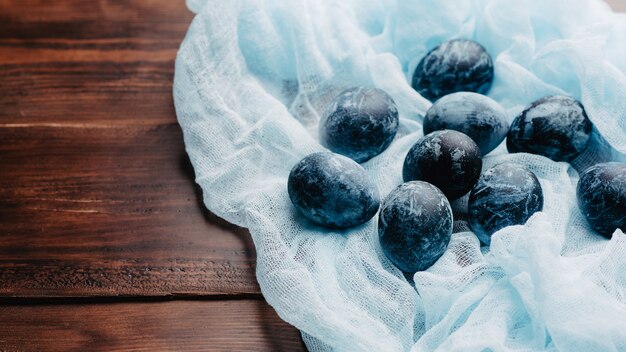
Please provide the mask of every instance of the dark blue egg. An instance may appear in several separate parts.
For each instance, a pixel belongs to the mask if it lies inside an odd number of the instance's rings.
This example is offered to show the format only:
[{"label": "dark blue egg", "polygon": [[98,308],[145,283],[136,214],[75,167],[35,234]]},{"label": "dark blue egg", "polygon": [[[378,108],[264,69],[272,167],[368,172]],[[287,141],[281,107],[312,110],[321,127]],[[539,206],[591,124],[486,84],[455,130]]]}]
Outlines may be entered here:
[{"label": "dark blue egg", "polygon": [[368,160],[384,151],[392,142],[398,129],[399,124],[398,109],[392,98],[385,91],[375,88],[358,87],[349,89],[340,94],[329,107],[325,115],[320,122],[320,142],[332,151],[349,157],[360,163]]},{"label": "dark blue egg", "polygon": [[497,147],[506,137],[509,127],[504,109],[494,100],[486,96],[471,92],[460,92],[447,95],[436,101],[426,113],[423,124],[423,130],[425,135],[437,130],[449,129],[462,132],[472,138],[481,150],[482,155],[485,155]]},{"label": "dark blue egg", "polygon": [[431,184],[419,181],[412,181],[401,185],[392,191],[383,202],[379,219],[378,228],[380,244],[385,255],[402,271],[412,273],[428,269],[443,255],[450,241],[452,230],[452,212],[449,202],[441,191]]},{"label": "dark blue egg", "polygon": [[626,232],[626,164],[622,163],[612,162],[610,163],[602,163],[591,167],[584,171],[579,180],[577,188],[577,197],[579,208],[593,229],[603,235],[610,238],[617,228]]},{"label": "dark blue egg", "polygon": [[542,155],[556,161],[564,161],[571,162],[586,149],[591,139],[592,125],[581,103],[573,98],[565,96],[552,96],[538,99],[518,115],[512,123],[507,138],[507,148],[510,153],[524,152]]},{"label": "dark blue egg", "polygon": [[499,230],[510,225],[523,224],[535,213],[543,209],[543,194],[541,186],[535,174],[526,167],[520,164],[507,162],[495,166],[487,170],[481,177],[470,193],[468,206],[471,228],[483,243],[490,244],[492,235]]},{"label": "dark blue egg", "polygon": [[485,94],[491,89],[494,73],[494,68],[492,59],[483,46],[471,40],[456,39],[444,42],[426,54],[419,63],[413,75],[412,87],[424,97],[432,101],[451,93],[463,91],[467,91]]},{"label": "dark blue egg", "polygon": [[482,165],[481,152],[475,142],[469,137],[461,132],[450,130],[442,130],[433,132],[419,139],[409,151],[405,159],[403,167],[403,178],[405,182],[419,180],[431,183],[436,186],[451,200],[457,199],[470,191],[480,175]]},{"label": "dark blue egg", "polygon": [[339,228],[347,228],[365,223],[375,215],[380,205],[380,198],[377,186],[369,179],[364,169],[350,158],[328,152],[318,152],[307,156],[295,165],[290,173],[288,181],[288,191],[291,201],[302,214],[314,223],[325,226]]}]

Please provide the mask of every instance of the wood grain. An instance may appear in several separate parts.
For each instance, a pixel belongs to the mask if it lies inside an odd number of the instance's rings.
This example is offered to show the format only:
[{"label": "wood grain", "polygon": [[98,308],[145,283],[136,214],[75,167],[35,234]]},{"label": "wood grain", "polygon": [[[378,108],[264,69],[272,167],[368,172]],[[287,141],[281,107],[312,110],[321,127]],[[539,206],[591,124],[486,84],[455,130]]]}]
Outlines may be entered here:
[{"label": "wood grain", "polygon": [[247,231],[228,224],[205,211],[201,199],[201,191],[194,185],[192,169],[184,151],[181,132],[176,122],[171,93],[175,54],[192,17],[182,1],[151,0],[101,1],[68,0],[53,2],[42,0],[10,1],[0,0],[0,139],[0,281],[0,296],[13,297],[155,296],[249,294],[260,293],[254,276],[255,260],[254,248]]},{"label": "wood grain", "polygon": [[175,117],[171,95],[175,55],[193,15],[186,9],[183,0],[95,0],[91,1],[77,0],[52,1],[42,0],[0,0],[0,108],[0,123],[92,123],[100,125],[116,123],[157,124],[174,122]]},{"label": "wood grain", "polygon": [[[185,7],[183,0],[0,0],[0,287],[0,351],[187,350],[304,351],[298,331],[280,320],[261,298],[254,275],[255,251],[248,233],[206,212],[176,122],[171,93],[175,54],[193,16]],[[164,297],[185,301],[153,302]],[[192,296],[202,300],[187,301]]]},{"label": "wood grain", "polygon": [[177,124],[173,123],[156,126],[74,126],[65,124],[38,127],[0,126],[0,261],[0,296],[132,296],[258,294],[259,290],[255,277],[255,250],[248,233],[244,230],[228,224],[205,211],[201,198],[201,192],[193,182],[193,171],[184,151],[181,132]]},{"label": "wood grain", "polygon": [[184,301],[141,303],[33,305],[5,306],[0,308],[3,323],[0,329],[0,350],[7,351],[219,351],[305,351],[298,332],[279,318],[271,307],[261,300],[242,299],[225,301]]}]

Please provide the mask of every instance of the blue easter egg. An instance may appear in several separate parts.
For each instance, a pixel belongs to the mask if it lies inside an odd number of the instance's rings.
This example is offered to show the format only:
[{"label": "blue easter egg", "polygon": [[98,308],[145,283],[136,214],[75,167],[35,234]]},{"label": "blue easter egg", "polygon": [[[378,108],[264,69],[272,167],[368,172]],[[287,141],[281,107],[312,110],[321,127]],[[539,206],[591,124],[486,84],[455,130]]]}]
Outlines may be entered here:
[{"label": "blue easter egg", "polygon": [[579,180],[577,188],[577,197],[579,208],[592,228],[599,233],[609,238],[619,228],[626,233],[626,164],[613,162],[594,165],[583,172]]},{"label": "blue easter egg", "polygon": [[443,255],[449,243],[452,233],[453,215],[449,202],[441,191],[436,187],[426,182],[418,181],[412,181],[400,185],[389,194],[382,204],[378,225],[379,238],[381,247],[388,259],[402,271],[412,273],[428,269]]},{"label": "blue easter egg", "polygon": [[499,230],[510,225],[523,224],[535,213],[543,209],[543,194],[541,186],[535,174],[526,167],[516,163],[506,162],[495,166],[485,171],[471,191],[468,206],[471,228],[483,243],[490,244],[492,235]]},{"label": "blue easter egg", "polygon": [[320,140],[323,145],[336,153],[344,155],[360,163],[368,160],[384,151],[392,142],[398,129],[399,124],[398,109],[392,98],[385,91],[375,88],[358,87],[349,89],[341,93],[333,102],[320,122]]},{"label": "blue easter egg", "polygon": [[377,186],[371,181],[362,167],[351,159],[340,155],[328,152],[318,152],[305,157],[292,168],[288,180],[288,191],[290,199],[299,212],[316,224],[336,228],[347,228],[365,223],[375,215],[379,208],[380,198]]},{"label": "blue easter egg", "polygon": [[463,39],[455,39],[444,42],[430,51],[421,60],[415,70],[412,81],[412,87],[425,98],[434,101],[448,94],[463,91],[476,92],[485,95],[491,87],[494,74],[493,60],[484,47],[474,41]]},{"label": "blue easter egg", "polygon": [[419,139],[409,151],[405,159],[403,167],[403,178],[405,182],[419,180],[431,183],[437,187],[451,200],[459,198],[468,192],[476,182],[481,172],[482,162],[480,149],[472,139],[463,133],[452,130],[442,130],[433,132]]},{"label": "blue easter egg", "polygon": [[423,130],[425,135],[437,130],[451,129],[461,132],[470,137],[480,148],[482,155],[485,155],[497,147],[506,137],[509,127],[504,109],[494,100],[486,96],[471,92],[457,92],[445,96],[436,101],[426,113],[423,123]]},{"label": "blue easter egg", "polygon": [[542,155],[556,161],[562,161],[571,162],[586,149],[591,139],[592,124],[588,117],[582,104],[573,98],[565,96],[548,96],[534,102],[517,116],[512,123],[507,138],[507,148],[510,153],[524,152]]}]

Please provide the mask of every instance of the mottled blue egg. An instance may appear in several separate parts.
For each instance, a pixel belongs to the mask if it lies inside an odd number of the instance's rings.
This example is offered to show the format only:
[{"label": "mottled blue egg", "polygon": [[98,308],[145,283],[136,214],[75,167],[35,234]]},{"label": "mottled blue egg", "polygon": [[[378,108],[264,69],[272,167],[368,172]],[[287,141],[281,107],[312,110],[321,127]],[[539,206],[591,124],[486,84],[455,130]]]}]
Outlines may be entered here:
[{"label": "mottled blue egg", "polygon": [[442,130],[433,132],[419,139],[409,151],[405,159],[403,167],[403,178],[405,182],[416,180],[428,182],[436,186],[451,200],[459,198],[470,191],[480,175],[482,165],[481,152],[475,142],[468,136],[460,132],[452,130]]},{"label": "mottled blue egg", "polygon": [[579,180],[577,188],[577,197],[579,208],[593,229],[603,235],[610,238],[617,228],[626,232],[626,164],[622,163],[612,162],[598,164],[589,168],[583,172]]},{"label": "mottled blue egg", "polygon": [[481,150],[482,155],[485,155],[497,147],[506,137],[509,127],[505,111],[497,102],[486,96],[471,92],[460,92],[447,95],[436,101],[426,113],[423,124],[423,130],[425,135],[434,131],[448,129],[462,132],[472,138]]},{"label": "mottled blue egg", "polygon": [[592,125],[581,103],[573,98],[565,96],[548,96],[534,102],[517,116],[512,123],[507,138],[507,148],[510,153],[524,152],[542,155],[556,161],[564,161],[571,162],[586,149],[591,139]]},{"label": "mottled blue egg", "polygon": [[412,87],[424,97],[429,100],[434,101],[445,95],[456,92],[465,91],[475,92],[483,94],[487,93],[491,87],[494,74],[493,60],[484,47],[474,41],[463,39],[456,39],[444,42],[426,54],[419,63],[413,75]]},{"label": "mottled blue egg", "polygon": [[543,194],[541,186],[535,174],[526,167],[520,164],[507,162],[495,166],[487,170],[481,177],[470,193],[468,206],[471,228],[483,243],[490,244],[492,235],[499,230],[510,225],[524,224],[533,214],[543,209]]},{"label": "mottled blue egg", "polygon": [[390,261],[402,271],[412,273],[428,269],[443,255],[450,241],[452,230],[452,212],[449,202],[441,191],[431,184],[419,181],[412,181],[399,186],[390,193],[383,203],[379,217],[378,229],[381,248]]},{"label": "mottled blue egg", "polygon": [[328,152],[318,152],[307,156],[295,165],[291,171],[288,180],[288,193],[293,204],[304,216],[313,222],[320,225],[337,228],[347,228],[365,223],[375,215],[379,208],[380,198],[377,186],[368,177],[364,169],[351,159],[340,155]]},{"label": "mottled blue egg", "polygon": [[375,88],[358,87],[346,90],[337,97],[329,107],[325,115],[320,122],[320,140],[322,144],[333,152],[347,156],[360,163],[368,160],[384,151],[392,142],[398,129],[399,123],[398,109],[394,101],[385,91]]}]

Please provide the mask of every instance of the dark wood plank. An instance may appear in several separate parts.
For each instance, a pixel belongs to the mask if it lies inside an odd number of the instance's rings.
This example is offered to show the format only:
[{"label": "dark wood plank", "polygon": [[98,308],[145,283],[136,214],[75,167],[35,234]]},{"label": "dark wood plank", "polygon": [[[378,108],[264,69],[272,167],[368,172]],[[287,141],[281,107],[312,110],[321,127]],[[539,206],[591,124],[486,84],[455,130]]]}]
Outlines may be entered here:
[{"label": "dark wood plank", "polygon": [[41,126],[0,125],[0,249],[0,296],[34,297],[75,296],[136,296],[258,294],[259,290],[255,277],[255,251],[249,234],[244,230],[228,224],[205,211],[199,190],[193,180],[193,171],[184,151],[180,127],[174,123],[156,126],[132,125],[87,126],[61,123]]},{"label": "dark wood plank", "polygon": [[223,301],[184,301],[141,303],[46,305],[1,306],[2,326],[0,330],[0,350],[7,351],[217,351],[306,351],[297,329],[282,321],[264,301],[243,299]]},{"label": "dark wood plank", "polygon": [[186,8],[183,0],[155,0],[95,1],[73,0],[58,1],[36,0],[0,0],[0,107],[0,123],[80,122],[96,124],[122,122],[161,124],[176,121],[171,96],[175,55],[193,15]]}]

